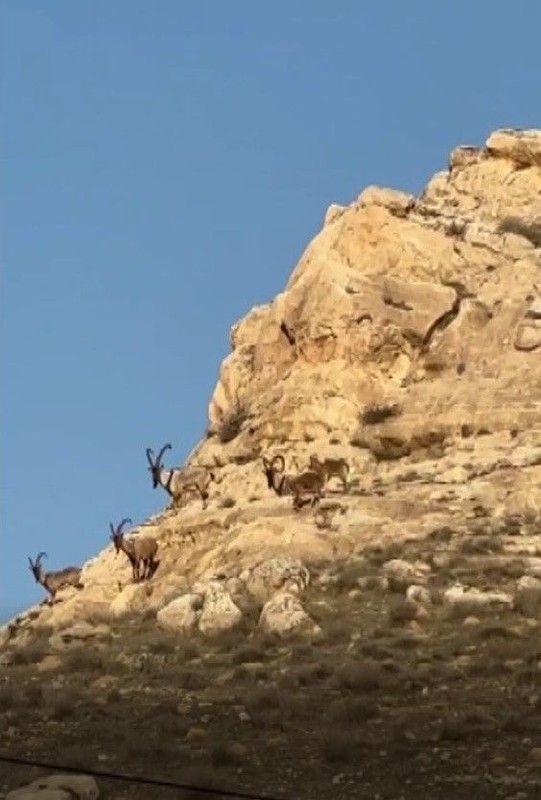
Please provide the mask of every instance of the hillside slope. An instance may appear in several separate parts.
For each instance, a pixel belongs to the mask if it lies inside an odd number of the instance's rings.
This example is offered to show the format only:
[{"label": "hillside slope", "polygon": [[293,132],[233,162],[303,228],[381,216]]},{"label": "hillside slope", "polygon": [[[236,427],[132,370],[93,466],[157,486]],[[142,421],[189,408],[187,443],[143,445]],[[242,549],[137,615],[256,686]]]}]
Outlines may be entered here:
[{"label": "hillside slope", "polygon": [[[84,767],[103,756],[132,769],[152,768],[169,777],[212,761],[216,780],[300,797],[357,796],[423,797],[428,784],[445,797],[493,797],[511,776],[521,797],[534,796],[533,776],[541,760],[541,647],[537,644],[541,606],[541,565],[537,540],[541,503],[541,131],[495,131],[483,147],[459,147],[450,154],[448,170],[435,174],[419,197],[371,186],[349,207],[330,206],[322,230],[308,246],[283,291],[270,304],[253,308],[231,331],[232,352],[224,361],[209,406],[209,430],[185,464],[186,471],[213,472],[206,509],[194,493],[176,507],[165,510],[129,533],[136,539],[151,534],[158,541],[159,565],[150,581],[132,584],[130,563],[109,544],[82,568],[82,589],[60,591],[57,603],[31,609],[2,629],[0,706],[12,751],[70,754]],[[289,473],[308,468],[310,457],[346,459],[350,467],[347,492],[331,477],[321,504],[294,510],[291,495],[279,496],[268,488],[262,459],[282,454]],[[13,707],[11,687],[27,683],[30,700]],[[139,733],[145,727],[145,743],[129,742],[128,727]],[[500,760],[487,778],[487,752]],[[127,749],[113,750],[122,730]],[[97,747],[82,748],[91,733]]]}]

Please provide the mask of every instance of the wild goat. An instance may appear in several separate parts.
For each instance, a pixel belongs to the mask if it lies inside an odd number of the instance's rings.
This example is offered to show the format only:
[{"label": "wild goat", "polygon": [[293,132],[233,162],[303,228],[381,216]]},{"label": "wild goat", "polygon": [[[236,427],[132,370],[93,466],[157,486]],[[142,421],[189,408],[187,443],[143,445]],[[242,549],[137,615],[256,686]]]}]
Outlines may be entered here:
[{"label": "wild goat", "polygon": [[179,506],[183,495],[188,491],[195,489],[201,498],[204,509],[206,508],[209,494],[208,487],[211,481],[215,480],[214,472],[203,467],[187,470],[185,468],[165,469],[160,462],[166,449],[171,449],[171,444],[167,443],[161,449],[155,459],[153,452],[150,448],[146,448],[146,454],[149,464],[148,468],[152,475],[153,489],[160,485],[168,492],[172,499],[170,507]]},{"label": "wild goat", "polygon": [[[128,523],[132,523],[132,519],[126,518],[119,523],[116,528],[110,523],[111,534],[110,538],[114,545],[117,555],[121,550],[125,553],[131,563],[132,569],[133,581],[137,583],[141,580],[148,579],[152,576],[157,566],[155,558],[157,550],[157,543],[152,537],[143,537],[126,540],[122,531],[123,526]],[[143,566],[143,574],[141,577],[141,563]]]},{"label": "wild goat", "polygon": [[312,496],[311,506],[315,505],[321,498],[325,481],[324,475],[320,472],[313,470],[305,471],[297,475],[284,474],[285,461],[282,455],[276,455],[270,461],[263,456],[264,471],[267,479],[268,488],[273,490],[278,496],[293,494],[293,508],[299,508],[301,504],[301,496],[307,494]]},{"label": "wild goat", "polygon": [[344,458],[332,459],[334,458],[326,458],[321,462],[316,454],[310,457],[310,466],[312,470],[323,473],[326,483],[333,476],[338,477],[342,483],[344,493],[348,491],[348,477],[350,469],[349,465]]},{"label": "wild goat", "polygon": [[73,566],[67,567],[61,570],[55,571],[44,572],[41,562],[43,557],[48,558],[47,553],[43,552],[39,553],[34,562],[28,557],[30,568],[34,576],[36,582],[44,587],[50,596],[50,604],[54,604],[56,593],[61,589],[72,586],[78,589],[82,589],[84,585],[80,582],[81,568]]}]

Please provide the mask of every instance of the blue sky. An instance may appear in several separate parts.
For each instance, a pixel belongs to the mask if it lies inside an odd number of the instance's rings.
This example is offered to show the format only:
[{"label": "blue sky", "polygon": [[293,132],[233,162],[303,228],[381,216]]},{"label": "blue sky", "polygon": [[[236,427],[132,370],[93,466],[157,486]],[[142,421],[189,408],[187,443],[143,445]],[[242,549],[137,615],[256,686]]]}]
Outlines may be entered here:
[{"label": "blue sky", "polygon": [[27,556],[46,549],[50,568],[83,562],[107,543],[109,521],[129,516],[137,522],[164,506],[164,494],[151,488],[143,449],[173,442],[172,462],[181,463],[205,431],[207,406],[228,342],[229,328],[254,305],[268,301],[281,290],[305,246],[320,227],[328,204],[351,202],[367,184],[378,184],[418,192],[433,172],[446,167],[448,151],[458,144],[482,144],[493,128],[539,126],[541,5],[538,0],[522,0],[518,14],[504,4],[383,0],[377,2],[305,0],[252,1],[110,0],[7,0],[3,3],[1,69],[3,206],[0,334],[2,369],[2,493],[0,583],[0,619],[43,597],[27,569]]}]

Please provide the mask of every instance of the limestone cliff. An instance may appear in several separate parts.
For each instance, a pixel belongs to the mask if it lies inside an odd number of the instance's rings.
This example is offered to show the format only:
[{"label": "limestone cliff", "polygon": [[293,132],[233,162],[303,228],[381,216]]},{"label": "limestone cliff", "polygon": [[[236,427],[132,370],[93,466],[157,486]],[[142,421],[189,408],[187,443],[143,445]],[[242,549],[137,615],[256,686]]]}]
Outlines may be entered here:
[{"label": "limestone cliff", "polygon": [[[536,523],[541,503],[541,131],[502,130],[490,135],[484,147],[457,147],[450,155],[448,169],[433,175],[418,198],[392,189],[368,187],[347,207],[330,205],[321,231],[308,246],[283,291],[269,304],[254,308],[230,330],[231,353],[224,361],[209,406],[209,434],[193,451],[189,466],[215,466],[217,482],[211,485],[209,508],[203,511],[197,498],[175,511],[167,511],[141,526],[159,539],[161,565],[149,585],[131,586],[129,565],[108,547],[83,568],[84,590],[69,591],[55,609],[43,608],[34,620],[61,625],[96,614],[159,609],[174,598],[182,598],[192,624],[204,629],[205,602],[238,619],[228,600],[244,614],[246,592],[263,603],[277,589],[303,573],[299,563],[353,557],[370,541],[422,533],[439,524],[461,525],[466,518],[484,514],[494,519],[517,515],[525,526]],[[325,521],[311,511],[294,514],[289,500],[270,493],[261,466],[261,455],[283,452],[289,469],[306,465],[310,455],[345,457],[351,465],[352,489]],[[271,560],[278,578],[261,578]],[[217,585],[227,587],[217,601]]]}]

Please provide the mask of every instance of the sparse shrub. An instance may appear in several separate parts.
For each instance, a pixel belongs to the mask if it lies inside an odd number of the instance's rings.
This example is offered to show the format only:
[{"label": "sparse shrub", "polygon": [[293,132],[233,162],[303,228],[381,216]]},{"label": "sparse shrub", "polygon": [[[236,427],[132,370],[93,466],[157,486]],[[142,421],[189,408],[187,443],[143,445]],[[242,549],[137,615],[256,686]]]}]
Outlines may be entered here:
[{"label": "sparse shrub", "polygon": [[397,599],[392,599],[389,605],[388,613],[390,622],[399,624],[408,622],[414,619],[417,615],[417,606],[415,602],[404,598],[395,598]]},{"label": "sparse shrub", "polygon": [[454,719],[448,719],[443,722],[439,732],[439,736],[440,740],[453,741],[459,741],[471,738],[473,736],[478,736],[480,730],[486,729],[490,724],[490,718],[485,712],[474,708],[469,710],[460,716]]},{"label": "sparse shrub", "polygon": [[0,687],[0,712],[12,709],[17,699],[21,700],[21,695],[18,695],[18,693],[14,693],[11,689],[6,686],[4,687]]},{"label": "sparse shrub", "polygon": [[233,653],[232,660],[233,664],[242,664],[246,662],[259,662],[265,655],[265,649],[261,646],[251,645],[247,645],[240,648]]},{"label": "sparse shrub", "polygon": [[336,670],[333,682],[340,688],[352,692],[364,692],[378,689],[380,685],[380,672],[375,666],[376,665],[352,662],[341,666]]},{"label": "sparse shrub", "polygon": [[342,699],[332,702],[327,711],[328,718],[333,722],[341,724],[348,724],[357,725],[362,723],[377,716],[379,712],[377,704],[372,699],[366,698],[348,698],[347,700]]},{"label": "sparse shrub", "polygon": [[212,765],[216,767],[221,767],[241,764],[245,759],[247,752],[247,748],[242,744],[235,742],[221,742],[212,746],[210,750],[210,757]]},{"label": "sparse shrub", "polygon": [[364,409],[360,417],[360,420],[363,425],[375,425],[383,422],[402,413],[402,407],[397,403],[385,403],[383,404],[373,404]]},{"label": "sparse shrub", "polygon": [[247,408],[239,402],[225,414],[220,424],[218,435],[221,443],[225,444],[235,439],[240,432],[244,423],[247,419],[249,415]]},{"label": "sparse shrub", "polygon": [[119,690],[115,688],[111,688],[107,693],[106,698],[107,704],[116,704],[122,701],[122,696]]},{"label": "sparse shrub", "polygon": [[75,715],[76,711],[76,704],[73,697],[65,696],[58,696],[48,706],[45,715],[48,718],[57,721],[63,720]]},{"label": "sparse shrub", "polygon": [[229,508],[233,508],[236,504],[236,500],[230,496],[226,496],[228,497],[223,498],[220,504],[221,507],[226,509]]},{"label": "sparse shrub", "polygon": [[323,759],[329,764],[333,764],[343,762],[349,762],[356,758],[358,750],[356,743],[350,733],[344,731],[340,729],[334,729],[332,730],[327,730],[323,735],[320,746]]},{"label": "sparse shrub", "polygon": [[445,544],[449,543],[452,539],[454,535],[454,531],[448,526],[442,526],[434,529],[428,534],[427,539],[434,542]]},{"label": "sparse shrub", "polygon": [[103,655],[98,651],[86,645],[81,645],[72,650],[68,651],[63,657],[64,666],[67,671],[79,672],[102,671],[105,667],[105,663]]},{"label": "sparse shrub", "polygon": [[499,224],[498,231],[503,233],[510,232],[523,237],[530,241],[536,247],[541,247],[541,221],[537,220],[524,220],[518,217],[509,216],[504,218]]},{"label": "sparse shrub", "polygon": [[262,687],[253,689],[253,690],[245,695],[245,702],[246,706],[254,710],[258,710],[278,708],[281,706],[278,691],[276,687],[268,686],[270,687]]},{"label": "sparse shrub", "polygon": [[465,537],[460,543],[458,549],[460,553],[467,554],[499,553],[503,551],[504,547],[501,537],[496,535],[478,535],[471,537]]},{"label": "sparse shrub", "polygon": [[335,585],[340,591],[347,591],[353,588],[359,588],[358,579],[365,576],[367,572],[367,564],[364,559],[356,563],[354,562],[344,567],[339,573]]},{"label": "sparse shrub", "polygon": [[39,704],[42,700],[43,696],[43,686],[39,683],[31,683],[24,686],[23,692],[24,700],[30,705],[35,706]]},{"label": "sparse shrub", "polygon": [[44,657],[50,653],[50,648],[47,639],[41,637],[22,647],[15,647],[10,654],[10,663],[13,665],[29,665],[39,663]]},{"label": "sparse shrub", "polygon": [[170,654],[174,652],[178,649],[178,641],[174,638],[164,634],[163,639],[162,637],[149,640],[146,646],[148,652],[154,654]]},{"label": "sparse shrub", "polygon": [[194,669],[183,669],[178,672],[178,685],[182,688],[188,691],[193,691],[202,689],[206,687],[207,681],[201,671]]},{"label": "sparse shrub", "polygon": [[321,663],[307,665],[299,668],[296,674],[297,680],[299,686],[308,686],[316,684],[326,679],[332,675],[334,671],[333,667],[322,661]]}]

